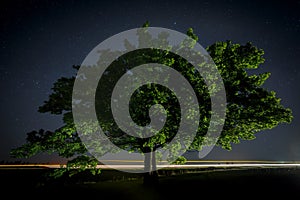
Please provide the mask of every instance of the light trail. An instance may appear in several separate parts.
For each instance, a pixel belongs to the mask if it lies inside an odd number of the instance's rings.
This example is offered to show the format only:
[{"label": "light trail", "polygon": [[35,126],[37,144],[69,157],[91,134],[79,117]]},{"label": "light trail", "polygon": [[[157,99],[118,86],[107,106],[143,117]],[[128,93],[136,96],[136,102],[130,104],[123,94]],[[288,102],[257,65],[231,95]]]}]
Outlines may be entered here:
[{"label": "light trail", "polygon": [[[233,168],[262,168],[289,167],[300,168],[300,162],[296,162],[262,161],[188,161],[187,163],[182,165],[160,164],[156,165],[158,169],[198,169],[213,168],[217,169],[218,168],[223,169],[228,168],[232,169]],[[132,170],[144,168],[143,161],[116,160],[111,160],[111,165],[105,165],[99,164],[96,168],[103,169],[132,169]],[[0,165],[0,169],[9,168],[48,168],[55,168],[66,167],[66,165],[56,164],[4,164]],[[134,163],[132,164],[119,164],[120,163]],[[117,162],[118,164],[112,164]],[[140,162],[142,164],[136,164]]]}]

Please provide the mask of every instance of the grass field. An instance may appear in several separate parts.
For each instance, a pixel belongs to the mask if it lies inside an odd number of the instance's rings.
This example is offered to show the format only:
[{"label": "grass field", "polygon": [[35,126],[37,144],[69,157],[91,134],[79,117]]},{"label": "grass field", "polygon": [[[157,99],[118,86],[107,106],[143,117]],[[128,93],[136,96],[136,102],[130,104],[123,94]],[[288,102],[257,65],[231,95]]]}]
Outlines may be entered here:
[{"label": "grass field", "polygon": [[103,170],[99,176],[90,176],[86,174],[65,180],[55,181],[47,181],[43,175],[46,171],[52,169],[40,168],[17,168],[19,169],[3,168],[0,169],[1,187],[1,197],[8,195],[9,198],[28,198],[32,199],[67,198],[81,197],[97,199],[120,199],[125,200],[129,199],[133,200],[138,199],[191,199],[212,198],[214,199],[218,197],[234,199],[255,198],[267,198],[280,197],[300,199],[300,167],[270,168],[265,168],[229,169],[205,169],[190,171],[192,170],[159,170],[159,184],[155,187],[146,187],[141,184],[143,180],[141,174],[133,174],[112,170]]}]

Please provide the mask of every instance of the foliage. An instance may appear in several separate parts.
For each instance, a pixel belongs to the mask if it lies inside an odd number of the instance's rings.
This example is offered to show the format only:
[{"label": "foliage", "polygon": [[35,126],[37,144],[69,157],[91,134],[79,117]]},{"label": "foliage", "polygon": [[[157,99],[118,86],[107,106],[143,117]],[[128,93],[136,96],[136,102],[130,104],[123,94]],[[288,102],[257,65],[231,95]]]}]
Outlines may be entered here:
[{"label": "foliage", "polygon": [[263,57],[264,51],[248,43],[246,45],[234,44],[230,41],[225,42],[218,42],[208,47],[207,50],[210,54],[218,68],[223,79],[226,90],[227,104],[226,120],[221,137],[219,138],[218,145],[219,145],[226,149],[231,150],[232,146],[231,143],[239,143],[240,139],[247,140],[255,139],[255,134],[260,131],[267,129],[271,129],[275,127],[280,123],[290,123],[292,119],[292,114],[290,109],[285,108],[281,103],[281,99],[277,97],[275,91],[269,91],[261,87],[270,75],[270,72],[256,75],[248,75],[248,70],[257,69],[265,60]]},{"label": "foliage", "polygon": [[92,175],[96,175],[101,173],[101,169],[97,168],[98,162],[95,158],[89,156],[83,155],[76,157],[68,162],[66,166],[62,165],[61,166],[60,168],[56,169],[54,169],[54,171],[48,173],[49,176],[55,178],[59,178],[66,174],[70,177],[71,177],[84,171],[88,170]]},{"label": "foliage", "polygon": [[[211,141],[204,141],[204,137],[210,124],[210,97],[201,75],[193,70],[190,63],[171,52],[154,49],[147,49],[140,51],[132,51],[112,63],[108,70],[113,77],[107,76],[100,80],[99,86],[103,84],[103,88],[97,88],[96,99],[96,108],[100,124],[112,141],[123,149],[145,153],[154,151],[158,148],[162,147],[172,139],[177,132],[180,118],[180,110],[177,98],[169,89],[156,84],[149,84],[142,87],[133,94],[130,103],[130,112],[132,120],[143,127],[149,123],[149,108],[155,104],[160,104],[165,108],[167,116],[164,128],[155,136],[148,138],[135,138],[124,133],[118,128],[109,111],[110,97],[112,87],[110,86],[131,68],[128,66],[136,66],[146,63],[161,63],[173,68],[180,72],[190,83],[194,89],[199,102],[200,122],[197,134],[189,150],[200,150],[205,146],[209,146]],[[255,134],[266,129],[271,129],[282,123],[290,123],[292,119],[292,113],[290,109],[284,107],[275,92],[262,88],[263,83],[269,78],[270,72],[256,75],[249,75],[248,71],[259,68],[264,62],[264,51],[249,43],[243,45],[225,41],[212,44],[206,48],[218,68],[225,86],[227,102],[225,123],[217,144],[227,150],[232,150],[232,144],[236,144],[243,140],[250,140],[255,139]],[[76,172],[88,170],[95,174],[100,172],[96,167],[97,161],[88,154],[80,139],[73,123],[72,108],[72,93],[75,77],[62,77],[55,82],[52,89],[52,93],[44,104],[39,107],[39,112],[63,116],[64,125],[53,131],[38,130],[27,133],[26,144],[11,150],[11,156],[19,158],[27,158],[35,155],[40,152],[57,153],[62,157],[69,159],[67,165],[56,171],[52,176],[57,177],[67,172],[72,176]],[[198,37],[190,27],[187,32],[188,36],[197,41]],[[179,164],[187,161],[183,156],[173,162]],[[173,145],[172,151],[180,151],[180,146]],[[148,27],[150,23],[146,22],[143,26]],[[126,48],[130,48],[130,44],[126,43]],[[73,66],[76,71],[80,66]],[[103,149],[105,154],[105,147],[98,147]],[[93,73],[93,67],[89,73]],[[88,80],[89,74],[85,74]]]},{"label": "foliage", "polygon": [[181,165],[185,164],[187,161],[187,160],[184,156],[180,156],[171,164]]}]

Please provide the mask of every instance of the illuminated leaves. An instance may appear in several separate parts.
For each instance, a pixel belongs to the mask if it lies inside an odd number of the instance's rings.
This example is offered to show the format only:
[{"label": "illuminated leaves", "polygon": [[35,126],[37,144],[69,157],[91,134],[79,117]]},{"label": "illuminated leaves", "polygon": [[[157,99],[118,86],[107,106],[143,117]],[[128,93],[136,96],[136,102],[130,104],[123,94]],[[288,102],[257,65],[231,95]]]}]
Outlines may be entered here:
[{"label": "illuminated leaves", "polygon": [[269,72],[255,75],[248,75],[249,70],[258,68],[264,61],[263,54],[264,54],[263,50],[257,48],[250,43],[245,44],[247,45],[234,44],[230,41],[218,42],[206,48],[217,65],[223,79],[226,90],[227,100],[227,108],[225,124],[220,138],[219,139],[218,144],[229,151],[232,148],[231,143],[239,143],[240,139],[247,140],[255,139],[255,134],[260,131],[267,129],[271,129],[282,123],[290,123],[293,117],[290,109],[284,107],[280,102],[280,98],[276,97],[276,93],[273,91],[269,91],[261,87],[271,74]]},{"label": "illuminated leaves", "polygon": [[[82,124],[85,128],[84,136],[97,131],[97,126],[100,125],[107,137],[116,145],[131,152],[145,152],[161,148],[172,139],[177,132],[182,113],[176,96],[168,89],[157,84],[147,84],[137,90],[132,96],[130,103],[130,115],[135,123],[145,127],[150,122],[149,109],[156,104],[162,105],[166,111],[166,126],[154,136],[149,138],[136,138],[123,133],[114,122],[110,110],[112,87],[121,76],[126,73],[130,74],[133,67],[148,63],[159,63],[171,67],[182,74],[189,82],[195,91],[199,105],[200,117],[198,132],[189,149],[198,150],[215,143],[214,138],[204,138],[210,125],[211,109],[211,103],[208,88],[201,75],[186,60],[171,52],[148,48],[138,51],[131,51],[126,55],[117,58],[105,72],[99,83],[103,88],[98,87],[95,99],[95,108],[98,112],[99,124],[94,122]],[[290,109],[284,107],[281,103],[275,92],[262,88],[265,81],[270,77],[271,73],[265,73],[252,75],[248,74],[250,70],[257,69],[265,60],[263,56],[265,52],[249,43],[245,44],[234,44],[230,41],[217,42],[207,47],[207,50],[217,66],[225,85],[227,102],[226,118],[222,133],[217,143],[224,149],[231,150],[233,144],[237,144],[242,140],[250,140],[255,139],[255,134],[266,129],[271,129],[282,123],[290,123],[293,117]],[[67,167],[56,172],[55,176],[59,176],[66,172],[72,171],[71,175],[75,173],[74,169],[80,172],[89,169],[95,174],[99,172],[95,167],[97,162],[94,158],[87,155],[87,150],[82,144],[74,125],[71,111],[73,106],[81,107],[88,112],[94,109],[89,102],[85,101],[84,96],[92,91],[88,88],[80,95],[81,99],[74,99],[72,105],[72,91],[75,78],[62,77],[55,82],[52,88],[52,92],[49,97],[39,109],[41,113],[49,113],[63,116],[63,126],[54,131],[46,131],[42,130],[29,132],[25,144],[11,151],[11,155],[19,158],[32,156],[41,152],[56,153],[65,158],[75,158],[67,163]],[[79,79],[84,82],[95,81],[89,79],[94,73],[92,65],[87,74],[78,74]],[[183,141],[178,141],[171,146],[170,151],[176,152],[181,150]],[[198,37],[190,27],[187,32],[188,36],[197,41]],[[208,81],[214,82],[215,78],[209,71],[203,70],[206,75]],[[167,42],[168,35],[161,34],[156,42]],[[216,84],[211,84],[210,88],[211,94],[217,93],[219,89]],[[140,38],[140,42],[148,42],[152,39],[150,35],[144,34],[144,38]],[[125,40],[124,45],[126,49],[133,49],[133,45]],[[101,56],[116,56],[112,52],[103,51]],[[104,153],[108,150],[103,145],[96,146]],[[189,117],[194,115],[193,111],[186,110]],[[189,47],[195,44],[186,40]],[[146,22],[143,27],[148,27],[150,23]],[[206,65],[200,65],[201,69],[205,69]],[[78,66],[73,67],[78,70]],[[182,48],[187,47],[183,44]]]}]

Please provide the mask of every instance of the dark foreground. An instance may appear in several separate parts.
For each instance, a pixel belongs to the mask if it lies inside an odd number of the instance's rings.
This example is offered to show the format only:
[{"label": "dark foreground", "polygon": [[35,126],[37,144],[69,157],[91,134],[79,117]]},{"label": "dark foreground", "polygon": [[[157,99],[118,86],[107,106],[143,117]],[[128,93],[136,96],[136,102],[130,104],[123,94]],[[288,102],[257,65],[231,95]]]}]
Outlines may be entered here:
[{"label": "dark foreground", "polygon": [[43,175],[47,169],[41,169],[0,169],[1,193],[1,200],[5,197],[11,199],[18,198],[43,199],[58,198],[77,199],[81,198],[85,199],[89,198],[96,199],[120,199],[125,200],[129,199],[133,200],[138,199],[181,199],[185,200],[190,199],[216,198],[229,199],[243,199],[256,198],[256,199],[282,197],[286,199],[300,199],[300,168],[266,168],[223,170],[204,170],[186,173],[185,171],[176,172],[172,171],[160,171],[159,184],[155,187],[146,187],[142,185],[142,176],[138,174],[131,174],[110,170],[105,170],[97,177],[89,177],[86,175],[66,180],[55,181],[45,180]]}]

